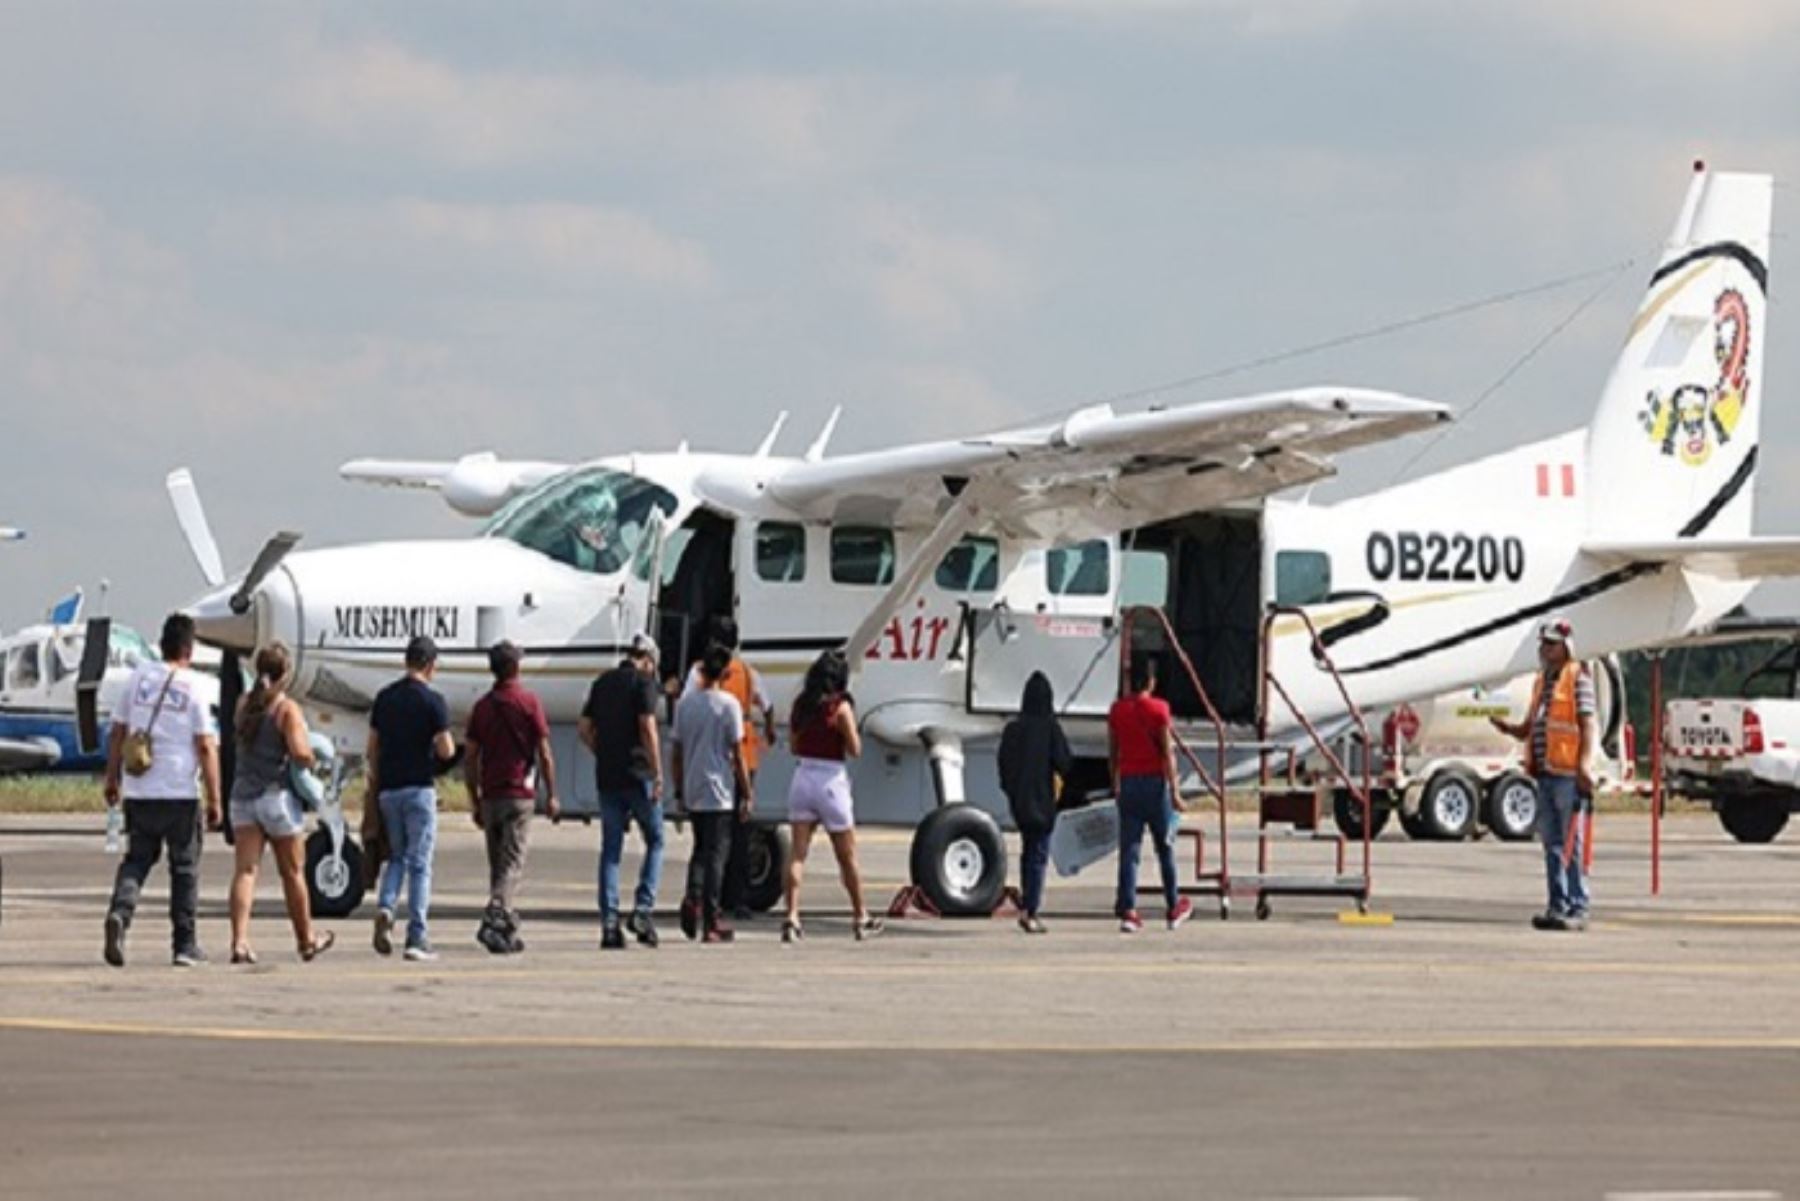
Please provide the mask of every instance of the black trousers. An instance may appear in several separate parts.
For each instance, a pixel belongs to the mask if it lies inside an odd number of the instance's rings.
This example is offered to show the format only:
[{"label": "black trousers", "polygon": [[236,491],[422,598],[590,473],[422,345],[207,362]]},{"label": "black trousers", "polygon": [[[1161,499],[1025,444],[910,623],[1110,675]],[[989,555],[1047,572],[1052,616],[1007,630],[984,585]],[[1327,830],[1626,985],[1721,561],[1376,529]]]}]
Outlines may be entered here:
[{"label": "black trousers", "polygon": [[730,846],[732,826],[737,824],[734,812],[691,813],[688,819],[692,827],[694,844],[688,867],[686,895],[689,900],[699,903],[707,926],[715,924],[718,918],[726,856]]},{"label": "black trousers", "polygon": [[[734,821],[731,826],[729,845],[720,904],[729,912],[749,908],[749,841],[751,830],[751,823]],[[741,792],[736,799],[741,803],[743,799]],[[750,777],[754,784],[754,772]]]},{"label": "black trousers", "polygon": [[129,928],[149,874],[167,847],[170,881],[170,914],[173,950],[178,953],[197,948],[196,925],[199,863],[202,841],[198,800],[128,800],[124,802],[128,839],[127,851],[118,869],[109,910]]}]

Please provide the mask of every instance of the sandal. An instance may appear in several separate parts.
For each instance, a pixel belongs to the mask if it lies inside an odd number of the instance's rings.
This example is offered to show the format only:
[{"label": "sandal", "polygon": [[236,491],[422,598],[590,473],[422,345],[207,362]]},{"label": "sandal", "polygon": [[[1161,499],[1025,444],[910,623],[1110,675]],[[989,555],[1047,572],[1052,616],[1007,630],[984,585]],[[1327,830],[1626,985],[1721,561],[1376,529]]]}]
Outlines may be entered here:
[{"label": "sandal", "polygon": [[246,945],[232,949],[230,960],[231,965],[244,965],[253,966],[258,963],[257,957],[251,948]]},{"label": "sandal", "polygon": [[781,941],[785,944],[791,944],[803,940],[804,932],[798,920],[784,919],[781,931]]},{"label": "sandal", "polygon": [[326,931],[320,936],[316,936],[309,946],[299,948],[299,953],[303,962],[310,962],[332,948],[336,940],[334,931]]},{"label": "sandal", "polygon": [[864,941],[881,935],[885,929],[885,924],[882,918],[870,915],[857,922],[854,928],[854,936],[857,941]]}]

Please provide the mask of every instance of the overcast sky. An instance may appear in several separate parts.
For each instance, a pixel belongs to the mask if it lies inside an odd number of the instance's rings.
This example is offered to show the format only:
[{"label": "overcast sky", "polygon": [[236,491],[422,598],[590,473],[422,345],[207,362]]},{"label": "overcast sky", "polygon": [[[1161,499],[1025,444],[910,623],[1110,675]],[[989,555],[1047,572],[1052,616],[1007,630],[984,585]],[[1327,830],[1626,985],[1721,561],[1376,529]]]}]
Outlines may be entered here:
[{"label": "overcast sky", "polygon": [[[28,527],[29,542],[0,546],[0,627],[34,618],[60,590],[110,578],[114,613],[148,627],[200,586],[161,489],[172,466],[194,468],[229,568],[241,569],[272,530],[303,529],[307,545],[471,530],[428,496],[351,488],[334,469],[356,455],[450,457],[473,449],[560,460],[675,444],[749,450],[782,407],[794,412],[785,445],[802,447],[834,403],[845,405],[839,450],[964,433],[1636,257],[1586,314],[1420,462],[1419,472],[1585,423],[1695,159],[1800,180],[1800,5],[1781,2],[1450,3],[1370,0],[956,0],[756,3],[0,4],[0,523]],[[1591,282],[1391,337],[1206,383],[1169,399],[1205,399],[1312,381],[1384,386],[1465,407],[1581,301]],[[1800,406],[1787,379],[1800,320],[1780,282],[1796,247],[1777,233],[1758,529],[1800,531]],[[1385,483],[1416,447],[1347,458],[1335,494]],[[1796,192],[1777,184],[1777,229],[1790,228]]]}]

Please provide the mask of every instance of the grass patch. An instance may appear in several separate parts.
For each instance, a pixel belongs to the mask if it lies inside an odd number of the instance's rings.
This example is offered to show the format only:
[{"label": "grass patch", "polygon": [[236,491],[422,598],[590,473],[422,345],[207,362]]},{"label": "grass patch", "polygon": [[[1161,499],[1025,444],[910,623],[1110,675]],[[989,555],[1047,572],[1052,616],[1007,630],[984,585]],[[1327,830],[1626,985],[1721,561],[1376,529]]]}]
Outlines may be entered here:
[{"label": "grass patch", "polygon": [[[38,774],[0,776],[0,815],[63,814],[101,814],[106,809],[99,775]],[[469,808],[466,786],[458,772],[437,782],[441,811],[465,814]],[[346,793],[346,811],[360,815],[363,793],[360,779],[352,782]]]}]

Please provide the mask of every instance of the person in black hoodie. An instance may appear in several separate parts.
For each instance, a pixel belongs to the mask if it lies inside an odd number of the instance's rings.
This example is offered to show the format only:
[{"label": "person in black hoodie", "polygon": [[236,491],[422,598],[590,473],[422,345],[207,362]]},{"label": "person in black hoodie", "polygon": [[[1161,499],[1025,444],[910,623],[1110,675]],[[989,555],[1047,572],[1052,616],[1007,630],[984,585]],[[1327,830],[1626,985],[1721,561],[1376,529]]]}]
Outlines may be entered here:
[{"label": "person in black hoodie", "polygon": [[1000,781],[1022,841],[1021,879],[1023,912],[1018,923],[1026,933],[1042,934],[1046,929],[1039,917],[1043,896],[1051,835],[1057,812],[1058,776],[1067,777],[1073,762],[1071,751],[1055,714],[1052,684],[1042,672],[1033,672],[1024,686],[1019,716],[1008,723],[1003,732],[998,754]]}]

